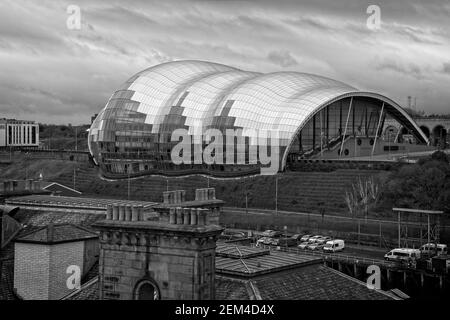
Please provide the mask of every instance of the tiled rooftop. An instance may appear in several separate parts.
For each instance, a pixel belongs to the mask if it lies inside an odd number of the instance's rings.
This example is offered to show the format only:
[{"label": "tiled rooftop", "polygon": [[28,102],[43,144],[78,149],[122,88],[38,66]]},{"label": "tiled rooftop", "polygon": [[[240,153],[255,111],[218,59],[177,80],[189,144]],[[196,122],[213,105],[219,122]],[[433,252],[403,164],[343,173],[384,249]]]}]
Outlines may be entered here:
[{"label": "tiled rooftop", "polygon": [[[358,280],[325,266],[318,264],[267,274],[250,279],[243,279],[220,275],[216,274],[215,282],[216,300],[392,300],[399,298],[392,294],[381,290],[376,290],[368,289],[364,283]],[[66,297],[66,299],[73,300],[98,300],[98,276],[82,286],[80,290]]]},{"label": "tiled rooftop", "polygon": [[[317,264],[322,262],[322,258],[313,256],[293,254],[277,252],[270,252],[270,253],[262,251],[258,254],[260,249],[252,248],[244,246],[238,246],[224,245],[219,248],[219,255],[216,256],[216,272],[220,274],[251,277],[262,274],[313,264]],[[237,250],[244,252],[249,255],[240,257],[236,253]],[[228,251],[235,254],[227,256],[222,253],[227,252]]]},{"label": "tiled rooftop", "polygon": [[69,224],[63,224],[57,225],[49,224],[49,225],[41,227],[28,233],[22,235],[15,239],[16,242],[41,243],[49,244],[65,242],[85,240],[99,237],[97,234],[83,227]]},{"label": "tiled rooftop", "polygon": [[1,260],[0,263],[0,300],[16,300],[17,298],[13,292],[13,286],[14,276],[13,278],[14,270],[14,262],[13,258],[8,260]]},{"label": "tiled rooftop", "polygon": [[62,300],[98,300],[98,276],[83,284],[80,289],[80,290],[75,291],[67,296],[62,298]]},{"label": "tiled rooftop", "polygon": [[339,272],[331,268],[318,264],[320,265],[312,265],[263,276],[251,280],[258,289],[263,300],[347,300],[393,300],[393,296],[383,291],[368,289],[365,283]]},{"label": "tiled rooftop", "polygon": [[72,207],[98,209],[106,209],[107,205],[111,205],[115,204],[122,205],[143,206],[144,208],[151,207],[158,204],[154,202],[138,201],[134,201],[111,199],[94,198],[74,197],[57,196],[45,195],[29,195],[27,196],[10,198],[6,200],[6,203],[10,205],[28,204],[33,205],[62,206],[66,207],[68,206]]},{"label": "tiled rooftop", "polygon": [[216,256],[224,257],[229,258],[239,258],[246,259],[252,257],[260,256],[265,255],[269,255],[271,250],[259,248],[243,246],[241,245],[219,244],[218,242],[216,249]]},{"label": "tiled rooftop", "polygon": [[216,294],[215,298],[218,300],[256,300],[255,295],[251,287],[249,280],[233,279],[234,278],[224,277],[216,275],[215,282],[215,294]]},{"label": "tiled rooftop", "polygon": [[61,224],[66,223],[85,226],[85,227],[89,227],[97,221],[105,218],[105,214],[85,213],[52,212],[51,210],[35,210],[21,209],[14,217],[18,222],[25,226],[32,227],[38,227],[45,226],[51,223],[56,224]]}]

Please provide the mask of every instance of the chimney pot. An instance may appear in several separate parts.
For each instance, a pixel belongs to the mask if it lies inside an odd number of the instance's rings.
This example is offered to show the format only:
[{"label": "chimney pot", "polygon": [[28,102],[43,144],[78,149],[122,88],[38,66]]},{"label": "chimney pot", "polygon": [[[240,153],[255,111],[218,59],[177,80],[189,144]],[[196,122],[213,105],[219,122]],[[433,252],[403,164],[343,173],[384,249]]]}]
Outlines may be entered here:
[{"label": "chimney pot", "polygon": [[197,225],[201,226],[205,225],[205,213],[203,209],[199,208],[197,208]]},{"label": "chimney pot", "polygon": [[176,224],[183,224],[183,209],[181,207],[177,207],[176,210]]},{"label": "chimney pot", "polygon": [[119,205],[119,215],[118,220],[120,221],[124,221],[125,219],[125,206],[123,205]]},{"label": "chimney pot", "polygon": [[184,208],[183,211],[183,224],[185,225],[189,225],[190,223],[190,208]]},{"label": "chimney pot", "polygon": [[127,221],[131,221],[132,212],[132,208],[131,205],[126,205],[125,208],[125,219],[123,220]]},{"label": "chimney pot", "polygon": [[197,212],[196,208],[191,208],[190,210],[191,220],[190,218],[191,222],[190,220],[191,225],[197,225]]},{"label": "chimney pot", "polygon": [[165,204],[169,204],[169,192],[163,192],[163,203]]},{"label": "chimney pot", "polygon": [[145,214],[143,205],[139,205],[138,208],[138,213],[139,211],[138,217],[138,221],[144,221],[144,214]]},{"label": "chimney pot", "polygon": [[106,210],[106,218],[107,220],[111,220],[113,215],[113,210],[111,205],[107,205]]},{"label": "chimney pot", "polygon": [[112,209],[113,211],[112,216],[112,220],[118,220],[119,218],[119,208],[118,204],[113,204],[113,208]]},{"label": "chimney pot", "polygon": [[139,210],[138,206],[133,206],[132,209],[132,214],[131,221],[139,221]]},{"label": "chimney pot", "polygon": [[169,223],[172,224],[176,224],[176,209],[172,207],[172,208],[169,209]]}]

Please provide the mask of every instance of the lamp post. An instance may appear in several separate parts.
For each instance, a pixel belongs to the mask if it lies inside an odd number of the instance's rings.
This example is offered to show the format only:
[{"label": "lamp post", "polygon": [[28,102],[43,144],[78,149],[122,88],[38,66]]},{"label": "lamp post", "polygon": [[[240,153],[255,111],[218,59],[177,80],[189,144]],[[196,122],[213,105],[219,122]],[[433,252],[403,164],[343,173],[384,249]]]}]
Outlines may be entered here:
[{"label": "lamp post", "polygon": [[130,191],[131,183],[130,174],[128,171],[128,200],[130,200]]},{"label": "lamp post", "polygon": [[75,127],[75,151],[79,150],[78,149],[77,144],[77,137],[78,129],[79,128]]},{"label": "lamp post", "polygon": [[73,189],[76,190],[76,167],[74,164],[73,173]]},{"label": "lamp post", "polygon": [[278,215],[278,175],[275,175],[275,214]]},{"label": "lamp post", "polygon": [[287,235],[287,227],[286,224],[283,228],[285,233],[285,241],[286,253],[287,251],[288,246]]},{"label": "lamp post", "polygon": [[26,152],[25,155],[25,177],[26,175],[25,179],[28,180],[28,152]]},{"label": "lamp post", "polygon": [[248,192],[245,193],[245,197],[246,211],[247,216],[248,214]]},{"label": "lamp post", "polygon": [[248,204],[248,197],[249,193],[247,190],[245,193],[245,200],[246,212],[247,228],[248,230],[249,228],[249,222],[250,218],[249,220]]}]

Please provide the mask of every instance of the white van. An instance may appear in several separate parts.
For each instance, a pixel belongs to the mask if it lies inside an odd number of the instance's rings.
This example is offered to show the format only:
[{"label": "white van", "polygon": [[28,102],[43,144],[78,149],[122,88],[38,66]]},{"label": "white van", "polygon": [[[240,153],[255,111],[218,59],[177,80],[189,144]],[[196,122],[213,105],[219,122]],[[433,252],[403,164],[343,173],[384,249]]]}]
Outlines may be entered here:
[{"label": "white van", "polygon": [[396,248],[385,254],[384,259],[388,261],[410,261],[415,260],[420,258],[420,250],[418,249],[400,248]]},{"label": "white van", "polygon": [[420,247],[420,249],[419,249],[422,255],[431,256],[435,255],[439,256],[443,254],[447,254],[447,245],[445,244],[440,244],[428,243]]},{"label": "white van", "polygon": [[345,247],[345,245],[344,240],[336,239],[335,240],[327,241],[323,249],[326,252],[333,252],[342,251]]}]

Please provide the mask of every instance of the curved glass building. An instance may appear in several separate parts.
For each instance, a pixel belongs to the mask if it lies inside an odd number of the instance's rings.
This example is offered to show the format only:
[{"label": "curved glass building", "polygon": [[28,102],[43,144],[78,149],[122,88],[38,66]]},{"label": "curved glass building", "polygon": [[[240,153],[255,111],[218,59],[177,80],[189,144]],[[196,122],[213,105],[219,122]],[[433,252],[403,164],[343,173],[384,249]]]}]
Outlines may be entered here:
[{"label": "curved glass building", "polygon": [[[318,158],[331,159],[354,158],[378,155],[389,152],[409,152],[428,144],[427,138],[411,118],[397,103],[377,93],[361,91],[344,83],[316,75],[296,72],[278,72],[265,74],[243,71],[229,66],[203,61],[174,61],[149,68],[135,75],[125,82],[111,97],[92,124],[89,135],[90,152],[105,175],[111,176],[148,174],[157,173],[180,174],[200,172],[205,173],[225,172],[230,175],[252,173],[261,165],[259,151],[257,151],[256,164],[248,154],[254,145],[262,142],[256,135],[260,131],[276,132],[279,155],[279,169],[284,170],[293,160]],[[177,165],[172,161],[171,152],[178,141],[172,141],[172,134],[175,129],[184,129],[192,136],[212,128],[224,133],[228,129],[234,129],[237,136],[230,142],[222,141],[224,150],[233,150],[242,161],[233,164],[224,160],[209,164],[195,162],[194,156],[196,145],[203,149],[207,143],[204,139],[192,139],[192,160]],[[396,124],[403,128],[402,134],[388,130]],[[243,148],[230,148],[238,142],[244,144]],[[267,139],[267,145],[273,146],[273,140]]]}]

